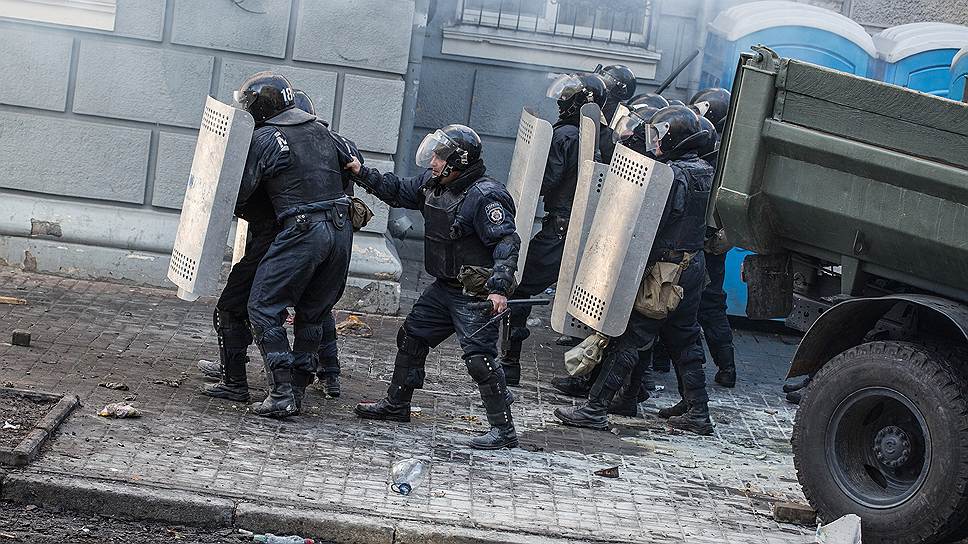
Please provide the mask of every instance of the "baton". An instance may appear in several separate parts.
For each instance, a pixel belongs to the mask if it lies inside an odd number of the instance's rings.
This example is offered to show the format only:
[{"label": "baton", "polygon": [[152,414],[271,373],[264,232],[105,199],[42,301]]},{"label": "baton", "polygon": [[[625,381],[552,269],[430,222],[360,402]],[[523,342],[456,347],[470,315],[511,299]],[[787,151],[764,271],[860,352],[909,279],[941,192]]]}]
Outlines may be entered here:
[{"label": "baton", "polygon": [[[517,306],[525,306],[546,305],[550,304],[551,299],[516,299],[507,301],[508,308],[492,317],[479,329],[468,336],[473,337],[496,322],[505,318],[509,320],[511,308]],[[468,309],[480,311],[490,311],[494,309],[493,301],[488,300],[480,302],[467,304]],[[505,330],[509,329],[509,323],[506,323]]]},{"label": "baton", "polygon": [[699,54],[701,50],[697,48],[693,53],[682,62],[656,90],[654,94],[660,94],[666,90],[685,69]]}]

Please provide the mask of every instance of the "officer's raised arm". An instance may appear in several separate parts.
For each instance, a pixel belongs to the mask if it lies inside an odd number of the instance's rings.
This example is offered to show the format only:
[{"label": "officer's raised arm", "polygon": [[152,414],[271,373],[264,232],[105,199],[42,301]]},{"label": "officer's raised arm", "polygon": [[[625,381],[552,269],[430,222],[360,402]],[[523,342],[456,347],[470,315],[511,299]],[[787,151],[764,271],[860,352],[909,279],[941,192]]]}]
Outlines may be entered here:
[{"label": "officer's raised arm", "polygon": [[432,177],[430,169],[417,176],[411,177],[400,177],[391,172],[381,173],[376,169],[362,166],[358,157],[354,157],[344,168],[351,173],[352,180],[369,192],[392,207],[419,210],[423,207],[423,194],[421,190]]}]

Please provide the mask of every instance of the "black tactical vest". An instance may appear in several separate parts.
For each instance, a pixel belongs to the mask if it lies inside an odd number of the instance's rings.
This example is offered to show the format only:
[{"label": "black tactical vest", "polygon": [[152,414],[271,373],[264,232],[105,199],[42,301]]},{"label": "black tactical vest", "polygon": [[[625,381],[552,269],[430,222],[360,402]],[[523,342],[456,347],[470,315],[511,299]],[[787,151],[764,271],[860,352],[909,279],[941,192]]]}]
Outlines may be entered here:
[{"label": "black tactical vest", "polygon": [[653,257],[658,258],[656,251],[666,250],[671,251],[695,252],[703,248],[706,234],[706,214],[713,178],[713,171],[707,163],[693,156],[692,158],[673,161],[668,164],[675,171],[676,183],[684,179],[686,186],[685,206],[683,216],[667,221],[667,224],[661,225],[654,246]]},{"label": "black tactical vest", "polygon": [[296,207],[335,199],[344,196],[341,170],[334,142],[326,127],[316,122],[307,122],[298,125],[288,126],[274,126],[283,136],[289,148],[290,165],[275,177],[264,180],[264,185],[278,217],[283,217],[286,211]]},{"label": "black tactical vest", "polygon": [[[480,178],[458,191],[446,189],[439,192],[429,187],[424,187],[425,201],[422,212],[425,220],[425,242],[424,255],[426,271],[432,276],[440,279],[456,280],[462,265],[490,267],[494,264],[493,251],[484,245],[474,228],[459,233],[455,225],[468,191],[477,183],[488,178]],[[476,210],[468,210],[471,219]]]}]

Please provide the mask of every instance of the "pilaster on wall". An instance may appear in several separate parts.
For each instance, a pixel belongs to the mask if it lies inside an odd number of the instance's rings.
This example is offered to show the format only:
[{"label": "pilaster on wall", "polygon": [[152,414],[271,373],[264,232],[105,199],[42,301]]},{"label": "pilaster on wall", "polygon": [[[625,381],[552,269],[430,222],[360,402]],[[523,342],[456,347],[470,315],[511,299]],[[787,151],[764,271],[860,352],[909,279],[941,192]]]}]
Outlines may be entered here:
[{"label": "pilaster on wall", "polygon": [[[247,0],[241,7],[232,2],[198,2],[187,0],[118,0],[114,32],[0,19],[0,164],[0,200],[0,260],[13,265],[83,277],[102,277],[165,286],[168,260],[190,167],[204,100],[210,94],[226,102],[245,77],[262,69],[282,72],[313,98],[320,117],[358,144],[368,162],[384,171],[394,171],[414,13],[414,0]],[[362,195],[377,215],[355,238],[350,285],[341,305],[361,310],[394,313],[398,310],[401,266],[393,244],[385,237],[388,208],[368,195]]]}]

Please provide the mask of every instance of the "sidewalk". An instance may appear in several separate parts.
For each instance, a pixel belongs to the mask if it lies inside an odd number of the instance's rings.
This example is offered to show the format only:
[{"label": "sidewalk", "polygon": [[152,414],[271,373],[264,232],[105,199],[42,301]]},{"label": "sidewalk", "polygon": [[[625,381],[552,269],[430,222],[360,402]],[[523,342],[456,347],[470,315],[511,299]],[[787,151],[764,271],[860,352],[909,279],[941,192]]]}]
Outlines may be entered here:
[{"label": "sidewalk", "polygon": [[[527,344],[524,374],[513,410],[523,447],[512,451],[476,452],[458,444],[486,428],[477,390],[463,368],[456,342],[448,341],[428,358],[426,387],[413,400],[422,411],[411,425],[362,421],[351,412],[357,401],[382,397],[391,373],[399,318],[363,316],[374,332],[373,338],[340,338],[344,390],[341,399],[327,400],[313,387],[308,395],[306,414],[280,423],[247,414],[244,407],[200,395],[196,360],[218,356],[211,324],[212,298],[186,304],[169,291],[42,276],[0,267],[0,294],[29,299],[26,306],[0,305],[0,381],[24,388],[78,394],[83,404],[63,425],[42,456],[24,471],[11,471],[7,482],[73,482],[177,492],[217,504],[249,504],[303,509],[324,520],[354,519],[403,534],[408,522],[430,523],[415,527],[468,528],[483,536],[497,530],[505,541],[529,541],[525,535],[589,542],[802,543],[812,530],[775,523],[770,516],[771,500],[804,501],[795,477],[789,442],[794,411],[778,393],[797,339],[756,332],[737,333],[740,385],[734,390],[710,387],[716,434],[708,438],[684,435],[667,428],[652,413],[676,401],[674,376],[660,373],[657,380],[667,388],[642,405],[646,418],[613,418],[613,433],[563,428],[552,415],[553,407],[574,402],[548,388],[548,379],[559,372],[562,349],[553,345],[547,308],[534,312],[543,322]],[[408,498],[391,493],[386,482],[390,464],[413,455],[432,459],[431,477]],[[102,405],[129,397],[145,412],[141,419],[109,420],[94,415]],[[252,348],[249,374],[256,398],[265,384],[259,354]],[[29,329],[33,337],[30,349],[8,344],[13,328]],[[422,276],[411,264],[406,271],[404,296],[414,297]],[[619,479],[599,478],[593,471],[618,465]],[[97,385],[109,381],[124,381],[131,391],[113,391]]]}]

